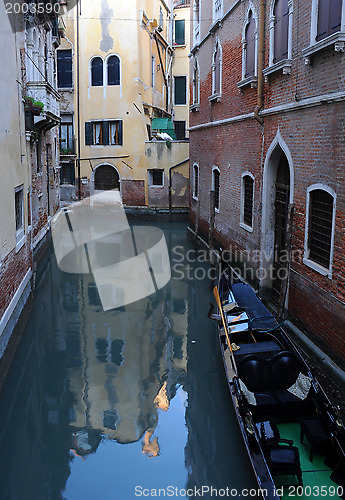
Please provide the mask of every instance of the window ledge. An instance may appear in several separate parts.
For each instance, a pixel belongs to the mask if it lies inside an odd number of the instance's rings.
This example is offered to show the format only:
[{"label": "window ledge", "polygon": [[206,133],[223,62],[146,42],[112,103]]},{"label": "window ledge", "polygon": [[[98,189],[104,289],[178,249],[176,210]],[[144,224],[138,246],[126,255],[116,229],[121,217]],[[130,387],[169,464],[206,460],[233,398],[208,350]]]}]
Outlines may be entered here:
[{"label": "window ledge", "polygon": [[315,271],[324,276],[326,276],[330,279],[332,278],[332,274],[331,269],[324,268],[324,267],[311,260],[308,258],[304,257],[303,259],[303,263]]},{"label": "window ledge", "polygon": [[240,222],[240,227],[245,230],[252,233],[253,231],[253,227],[251,227],[246,224],[242,222]]},{"label": "window ledge", "polygon": [[215,102],[221,102],[221,93],[216,93],[212,94],[212,95],[208,97],[208,99],[210,103]]},{"label": "window ledge", "polygon": [[280,70],[281,70],[284,75],[290,74],[291,72],[292,59],[284,59],[280,61],[271,65],[263,70],[263,73],[265,77],[274,73]]},{"label": "window ledge", "polygon": [[193,112],[198,112],[200,109],[200,105],[199,103],[195,103],[195,104],[190,105],[190,110],[191,112],[195,111]]},{"label": "window ledge", "polygon": [[302,55],[305,59],[305,64],[310,66],[311,60],[311,56],[316,53],[334,44],[334,51],[339,52],[345,53],[345,32],[339,32],[333,34],[318,42],[302,50]]},{"label": "window ledge", "polygon": [[241,81],[237,83],[237,86],[240,90],[245,87],[250,85],[251,88],[256,88],[257,86],[257,76],[250,76]]},{"label": "window ledge", "polygon": [[174,50],[176,48],[186,48],[186,44],[185,43],[183,44],[179,44],[175,42],[174,42],[173,46]]},{"label": "window ledge", "polygon": [[18,231],[16,238],[16,253],[18,253],[21,248],[22,248],[26,241],[26,235],[24,234],[24,230],[20,230],[22,231]]}]

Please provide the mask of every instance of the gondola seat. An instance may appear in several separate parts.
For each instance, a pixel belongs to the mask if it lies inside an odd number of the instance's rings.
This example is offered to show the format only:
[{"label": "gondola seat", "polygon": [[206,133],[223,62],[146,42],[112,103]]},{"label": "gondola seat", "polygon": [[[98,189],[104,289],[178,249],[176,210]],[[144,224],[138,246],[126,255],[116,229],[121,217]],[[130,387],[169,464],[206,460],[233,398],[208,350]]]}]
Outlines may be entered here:
[{"label": "gondola seat", "polygon": [[293,353],[289,351],[282,351],[269,359],[263,358],[254,354],[247,355],[242,359],[238,365],[238,374],[241,388],[245,395],[254,415],[263,415],[271,413],[273,415],[286,414],[287,417],[300,412],[301,408],[309,404],[308,392],[310,388],[311,382],[309,378],[302,373],[303,367],[298,357]]},{"label": "gondola seat", "polygon": [[302,477],[302,472],[300,464],[299,451],[297,447],[293,446],[293,441],[279,438],[278,440],[269,440],[263,449],[267,464],[273,476],[289,476],[293,477],[296,476],[298,480],[298,485],[303,486]]}]

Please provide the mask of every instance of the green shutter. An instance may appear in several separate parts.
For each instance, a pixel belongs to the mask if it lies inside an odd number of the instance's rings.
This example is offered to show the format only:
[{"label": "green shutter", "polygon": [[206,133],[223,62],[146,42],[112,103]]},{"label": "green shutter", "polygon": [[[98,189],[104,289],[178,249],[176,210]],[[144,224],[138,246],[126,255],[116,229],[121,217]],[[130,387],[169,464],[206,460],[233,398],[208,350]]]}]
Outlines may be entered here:
[{"label": "green shutter", "polygon": [[85,122],[85,145],[91,145],[93,144],[92,135],[92,123],[90,122]]},{"label": "green shutter", "polygon": [[185,105],[186,103],[186,77],[184,76],[179,76],[174,78],[174,101],[175,105]]},{"label": "green shutter", "polygon": [[175,23],[175,44],[180,45],[184,45],[185,43],[185,20],[176,20]]},{"label": "green shutter", "polygon": [[103,140],[102,144],[105,145],[109,145],[109,122],[105,121],[103,121],[101,127],[102,125],[102,136]]},{"label": "green shutter", "polygon": [[123,143],[123,124],[122,120],[119,120],[119,145],[122,145]]}]

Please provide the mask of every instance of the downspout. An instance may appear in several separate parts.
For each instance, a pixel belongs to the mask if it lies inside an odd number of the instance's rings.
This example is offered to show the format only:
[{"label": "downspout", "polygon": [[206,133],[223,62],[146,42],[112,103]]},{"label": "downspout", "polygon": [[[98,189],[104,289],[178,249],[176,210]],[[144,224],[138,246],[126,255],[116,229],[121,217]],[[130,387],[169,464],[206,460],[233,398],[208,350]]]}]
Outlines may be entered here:
[{"label": "downspout", "polygon": [[254,110],[254,117],[262,126],[264,122],[263,119],[259,114],[263,106],[263,73],[264,51],[264,36],[265,14],[265,0],[260,0],[259,26],[258,55],[258,79],[257,102],[257,106]]}]

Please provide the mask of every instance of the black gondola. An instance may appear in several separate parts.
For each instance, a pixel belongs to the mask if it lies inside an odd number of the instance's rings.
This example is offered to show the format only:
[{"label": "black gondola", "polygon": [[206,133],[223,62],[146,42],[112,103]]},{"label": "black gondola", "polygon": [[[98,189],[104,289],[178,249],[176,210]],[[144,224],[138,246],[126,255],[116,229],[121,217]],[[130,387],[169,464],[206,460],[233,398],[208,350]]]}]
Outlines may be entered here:
[{"label": "black gondola", "polygon": [[301,499],[318,497],[329,498],[345,498],[345,430],[338,408],[334,407],[293,344],[276,320],[258,298],[250,286],[240,281],[231,284],[230,273],[225,270],[221,276],[218,289],[214,290],[222,320],[219,324],[219,339],[228,385],[241,431],[257,480],[261,496],[266,499],[291,498],[296,497]]}]

